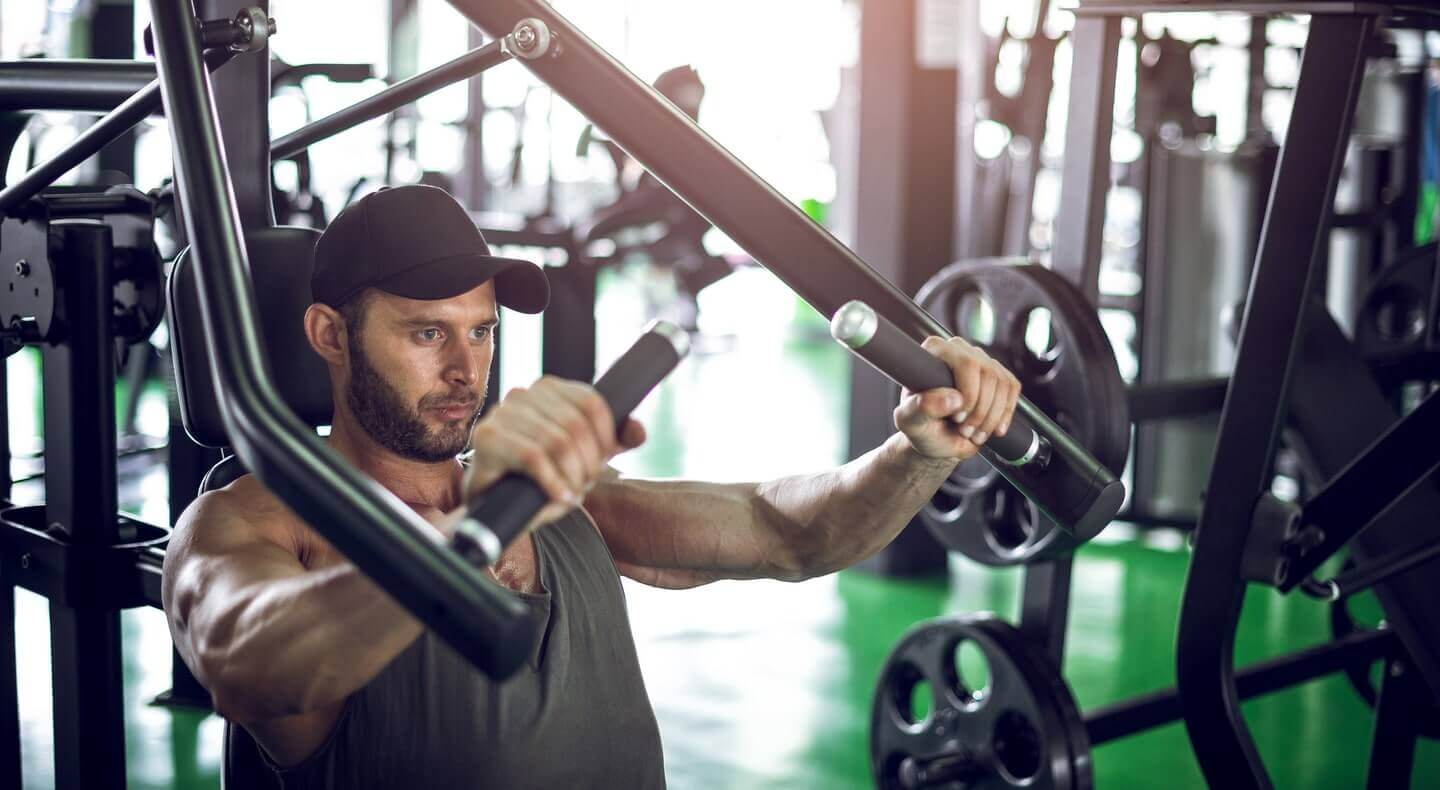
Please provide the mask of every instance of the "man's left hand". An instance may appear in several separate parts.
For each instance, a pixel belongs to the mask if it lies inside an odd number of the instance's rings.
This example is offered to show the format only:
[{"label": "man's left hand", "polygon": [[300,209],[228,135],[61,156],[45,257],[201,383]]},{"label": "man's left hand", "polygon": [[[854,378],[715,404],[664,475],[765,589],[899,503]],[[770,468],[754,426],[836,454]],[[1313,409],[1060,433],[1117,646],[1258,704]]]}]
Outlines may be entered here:
[{"label": "man's left hand", "polygon": [[938,388],[915,394],[905,389],[894,413],[896,428],[903,432],[914,450],[922,456],[939,459],[964,459],[973,456],[991,436],[1003,435],[1008,431],[1021,388],[1015,376],[982,351],[960,338],[943,339],[933,336],[926,339],[922,345],[925,350],[944,361],[951,370],[956,384],[955,388]]}]

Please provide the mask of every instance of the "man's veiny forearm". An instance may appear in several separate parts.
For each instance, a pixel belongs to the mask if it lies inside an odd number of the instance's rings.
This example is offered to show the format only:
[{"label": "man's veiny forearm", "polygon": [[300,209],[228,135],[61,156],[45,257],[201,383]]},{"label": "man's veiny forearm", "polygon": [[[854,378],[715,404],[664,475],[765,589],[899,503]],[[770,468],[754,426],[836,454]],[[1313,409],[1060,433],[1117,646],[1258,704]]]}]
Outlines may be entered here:
[{"label": "man's veiny forearm", "polygon": [[241,593],[240,601],[209,623],[192,623],[192,634],[205,634],[193,646],[201,673],[215,699],[217,710],[235,720],[246,721],[303,713],[339,702],[368,683],[421,634],[424,628],[375,584],[348,563],[254,586],[251,594]]},{"label": "man's veiny forearm", "polygon": [[765,520],[776,533],[776,542],[786,548],[797,579],[826,574],[853,565],[888,545],[935,492],[957,464],[953,459],[928,459],[915,452],[903,435],[896,433],[878,448],[832,471],[821,474],[783,478],[758,486],[761,507],[771,513]]}]

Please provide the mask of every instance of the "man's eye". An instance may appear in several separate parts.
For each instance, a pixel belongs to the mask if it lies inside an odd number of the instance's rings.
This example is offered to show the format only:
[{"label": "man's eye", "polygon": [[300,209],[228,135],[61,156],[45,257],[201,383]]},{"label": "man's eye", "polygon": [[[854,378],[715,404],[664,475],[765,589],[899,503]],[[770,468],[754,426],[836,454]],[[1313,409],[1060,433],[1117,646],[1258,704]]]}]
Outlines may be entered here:
[{"label": "man's eye", "polygon": [[441,331],[435,328],[428,328],[417,331],[417,336],[424,341],[435,341],[441,337]]},{"label": "man's eye", "polygon": [[473,339],[478,340],[483,340],[490,336],[491,329],[488,327],[477,327],[472,332]]}]

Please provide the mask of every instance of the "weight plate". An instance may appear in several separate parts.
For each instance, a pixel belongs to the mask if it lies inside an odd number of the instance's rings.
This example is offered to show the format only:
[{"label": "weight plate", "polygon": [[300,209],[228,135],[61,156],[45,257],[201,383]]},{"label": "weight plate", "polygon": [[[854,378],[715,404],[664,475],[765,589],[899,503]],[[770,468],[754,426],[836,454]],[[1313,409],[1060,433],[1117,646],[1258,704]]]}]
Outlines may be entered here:
[{"label": "weight plate", "polygon": [[[1131,429],[1125,385],[1097,311],[1069,281],[1042,266],[1019,259],[992,259],[952,264],[933,277],[920,291],[915,300],[956,334],[979,346],[1015,374],[1022,384],[1022,394],[1118,475],[1129,455]],[[1046,518],[986,461],[977,456],[962,463],[921,512],[921,519],[943,545],[987,565],[1009,565],[1025,563],[1073,550],[1076,541]]]},{"label": "weight plate", "polygon": [[1406,252],[1384,268],[1370,288],[1359,311],[1355,326],[1356,345],[1367,354],[1391,354],[1422,350],[1427,347],[1440,346],[1440,324],[1431,313],[1430,303],[1436,265],[1437,245],[1429,244]]},{"label": "weight plate", "polygon": [[[871,706],[871,769],[878,788],[890,790],[930,787],[963,787],[969,790],[1024,787],[1036,790],[1080,790],[1093,786],[1089,741],[1081,716],[1068,687],[1048,659],[1033,650],[1014,627],[988,614],[941,617],[912,627],[895,646],[882,669]],[[977,672],[975,657],[983,657],[983,672]]]}]

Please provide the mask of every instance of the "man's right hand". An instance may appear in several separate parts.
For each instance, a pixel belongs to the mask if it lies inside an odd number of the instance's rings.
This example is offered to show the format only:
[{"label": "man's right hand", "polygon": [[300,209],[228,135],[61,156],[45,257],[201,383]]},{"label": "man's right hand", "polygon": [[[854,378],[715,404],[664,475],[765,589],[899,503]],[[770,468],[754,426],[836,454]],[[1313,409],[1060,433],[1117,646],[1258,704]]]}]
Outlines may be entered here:
[{"label": "man's right hand", "polygon": [[606,402],[590,385],[546,375],[529,388],[513,388],[494,409],[475,425],[470,439],[473,450],[462,493],[467,502],[487,489],[507,472],[518,472],[534,479],[551,501],[529,526],[551,522],[579,505],[606,470],[609,458],[643,443],[646,434],[641,424],[629,418],[618,438],[614,432],[614,419]]}]

